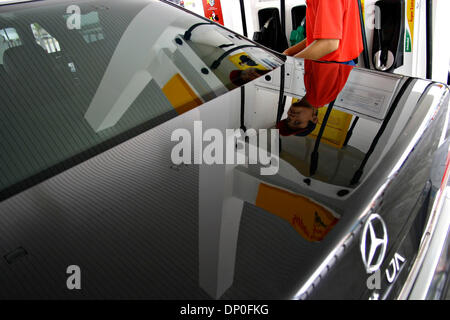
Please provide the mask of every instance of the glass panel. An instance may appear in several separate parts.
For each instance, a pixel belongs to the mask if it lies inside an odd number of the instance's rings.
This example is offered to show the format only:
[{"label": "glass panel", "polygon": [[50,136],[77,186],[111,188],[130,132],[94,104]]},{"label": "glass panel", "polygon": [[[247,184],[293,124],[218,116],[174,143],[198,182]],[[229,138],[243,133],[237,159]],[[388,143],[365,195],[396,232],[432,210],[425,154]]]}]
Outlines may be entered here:
[{"label": "glass panel", "polygon": [[[196,107],[252,80],[282,65],[284,57],[270,52],[222,27],[161,2],[135,1],[129,2],[111,1],[106,7],[87,2],[78,4],[80,14],[67,12],[67,5],[43,3],[38,7],[26,7],[14,13],[0,13],[0,27],[13,24],[20,33],[11,28],[0,29],[4,70],[0,68],[0,97],[2,104],[0,115],[0,193],[4,197],[72,166],[140,133]],[[79,19],[80,29],[68,28],[68,18]]]}]

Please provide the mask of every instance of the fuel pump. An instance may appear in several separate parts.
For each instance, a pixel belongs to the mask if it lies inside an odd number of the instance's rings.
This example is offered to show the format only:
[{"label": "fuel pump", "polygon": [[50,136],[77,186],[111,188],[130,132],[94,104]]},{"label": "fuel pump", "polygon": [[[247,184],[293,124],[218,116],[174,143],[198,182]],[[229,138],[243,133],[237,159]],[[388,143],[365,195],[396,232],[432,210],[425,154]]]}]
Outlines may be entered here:
[{"label": "fuel pump", "polygon": [[290,46],[292,46],[300,42],[304,39],[306,38],[306,5],[298,5],[300,6],[293,7],[291,11],[292,26],[292,30],[290,36]]},{"label": "fuel pump", "polygon": [[450,26],[448,15],[450,8],[450,2],[445,0],[361,0],[362,5],[366,36],[370,55],[370,64],[373,69],[416,77],[431,78],[436,81],[447,82],[449,66],[450,48],[447,32]]},{"label": "fuel pump", "polygon": [[380,0],[375,3],[375,27],[373,36],[372,57],[374,68],[381,71],[391,71],[403,65],[404,44],[405,22],[405,0]]}]

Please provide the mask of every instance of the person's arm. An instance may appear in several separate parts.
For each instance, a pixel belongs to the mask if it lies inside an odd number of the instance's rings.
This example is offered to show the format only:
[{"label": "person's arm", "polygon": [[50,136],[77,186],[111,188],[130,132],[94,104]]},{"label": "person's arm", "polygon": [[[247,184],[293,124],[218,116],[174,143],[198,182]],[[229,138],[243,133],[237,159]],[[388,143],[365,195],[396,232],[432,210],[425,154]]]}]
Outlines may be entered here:
[{"label": "person's arm", "polygon": [[282,53],[288,56],[293,56],[302,51],[306,48],[306,39],[303,40],[297,44],[291,47],[290,47]]},{"label": "person's arm", "polygon": [[294,57],[314,60],[318,60],[328,54],[338,49],[340,41],[339,39],[318,39],[313,41],[310,45],[298,53],[294,55]]}]

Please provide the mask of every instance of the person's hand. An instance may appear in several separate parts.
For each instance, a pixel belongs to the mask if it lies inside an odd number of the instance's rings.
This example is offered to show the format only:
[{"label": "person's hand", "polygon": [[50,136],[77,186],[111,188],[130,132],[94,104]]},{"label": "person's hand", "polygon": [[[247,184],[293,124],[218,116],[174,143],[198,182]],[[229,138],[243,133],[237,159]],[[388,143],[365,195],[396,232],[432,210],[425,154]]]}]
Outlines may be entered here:
[{"label": "person's hand", "polygon": [[282,54],[289,56],[293,56],[300,52],[306,48],[306,39],[303,40],[297,44],[290,47],[285,50],[284,50]]}]

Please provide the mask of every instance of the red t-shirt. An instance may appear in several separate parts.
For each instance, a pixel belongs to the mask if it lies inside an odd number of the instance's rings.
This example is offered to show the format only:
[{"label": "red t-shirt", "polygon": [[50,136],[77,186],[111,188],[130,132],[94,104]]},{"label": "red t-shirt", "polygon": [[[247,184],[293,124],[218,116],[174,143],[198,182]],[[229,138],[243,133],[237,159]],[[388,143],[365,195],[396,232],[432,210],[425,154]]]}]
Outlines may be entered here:
[{"label": "red t-shirt", "polygon": [[359,56],[363,49],[360,21],[359,10],[358,5],[356,0],[306,0],[307,5],[306,16],[307,46],[317,39],[340,39],[339,49],[321,58],[322,61],[330,61],[345,62],[354,59]]},{"label": "red t-shirt", "polygon": [[304,75],[304,81],[306,92],[306,99],[311,105],[317,108],[321,107],[336,99],[339,94],[344,87],[346,83],[353,66],[337,63],[320,62],[309,60],[304,60],[304,66],[305,70]]}]

